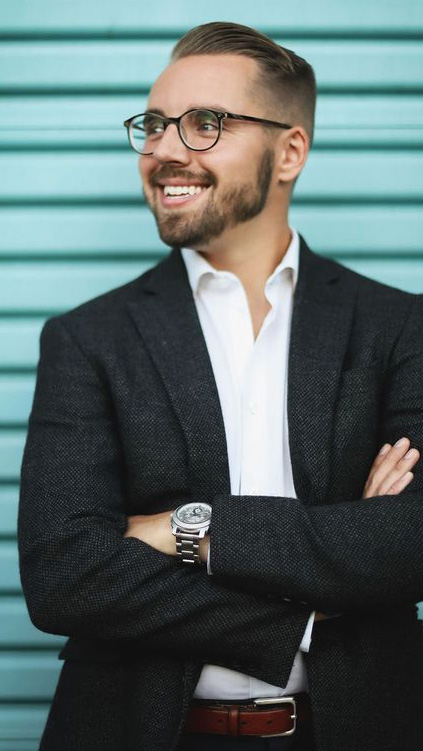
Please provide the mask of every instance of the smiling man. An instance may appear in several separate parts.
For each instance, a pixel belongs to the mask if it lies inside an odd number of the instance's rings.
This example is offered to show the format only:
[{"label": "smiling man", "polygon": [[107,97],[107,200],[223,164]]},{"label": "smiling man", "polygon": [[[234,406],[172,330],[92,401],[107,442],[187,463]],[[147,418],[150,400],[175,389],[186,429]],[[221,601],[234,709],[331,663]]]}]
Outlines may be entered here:
[{"label": "smiling man", "polygon": [[125,121],[131,146],[137,151],[143,189],[163,241],[173,248],[160,263],[134,280],[46,322],[42,332],[36,387],[22,467],[18,533],[22,584],[32,622],[41,630],[70,637],[60,654],[64,662],[39,751],[175,751],[247,749],[251,751],[418,751],[423,742],[423,636],[415,605],[423,598],[423,478],[419,460],[423,439],[423,298],[373,281],[313,252],[287,218],[294,185],[305,165],[313,138],[316,86],[313,70],[305,60],[252,29],[232,23],[212,23],[192,29],[176,45],[169,65],[153,85],[146,110]]}]

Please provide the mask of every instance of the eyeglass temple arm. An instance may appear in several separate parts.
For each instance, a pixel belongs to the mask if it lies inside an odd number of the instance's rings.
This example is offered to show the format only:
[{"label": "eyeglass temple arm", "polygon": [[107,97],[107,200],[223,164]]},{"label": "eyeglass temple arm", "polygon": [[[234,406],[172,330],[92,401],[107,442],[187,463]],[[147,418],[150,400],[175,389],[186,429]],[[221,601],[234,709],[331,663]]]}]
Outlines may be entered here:
[{"label": "eyeglass temple arm", "polygon": [[250,116],[241,115],[233,113],[225,113],[226,117],[230,118],[261,123],[283,128],[285,129],[289,129],[293,127],[292,125],[278,122],[261,118]]}]

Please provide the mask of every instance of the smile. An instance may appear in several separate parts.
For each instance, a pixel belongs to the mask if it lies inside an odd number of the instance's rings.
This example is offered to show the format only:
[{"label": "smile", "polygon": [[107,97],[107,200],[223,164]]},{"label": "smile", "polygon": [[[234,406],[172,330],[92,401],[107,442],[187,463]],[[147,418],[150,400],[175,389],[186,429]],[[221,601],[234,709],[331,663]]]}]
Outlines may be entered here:
[{"label": "smile", "polygon": [[164,185],[164,195],[170,195],[174,196],[179,195],[194,195],[199,193],[206,188],[205,187],[192,185],[188,186],[177,185]]},{"label": "smile", "polygon": [[199,196],[208,190],[209,186],[193,185],[167,185],[159,185],[161,200],[161,205],[166,207],[183,205],[191,203],[197,200]]}]

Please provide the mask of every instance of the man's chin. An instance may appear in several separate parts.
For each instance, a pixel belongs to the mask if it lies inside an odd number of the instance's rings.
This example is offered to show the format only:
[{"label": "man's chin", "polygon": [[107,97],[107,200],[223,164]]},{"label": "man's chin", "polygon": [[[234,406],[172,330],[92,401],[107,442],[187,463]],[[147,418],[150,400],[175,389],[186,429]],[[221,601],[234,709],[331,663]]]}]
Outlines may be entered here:
[{"label": "man's chin", "polygon": [[168,216],[166,220],[161,217],[156,216],[156,222],[159,235],[162,242],[172,247],[177,246],[183,247],[188,245],[188,243],[201,239],[202,232],[200,228],[197,233],[194,228],[186,227],[186,223],[182,223],[179,216],[172,217]]},{"label": "man's chin", "polygon": [[171,247],[192,247],[196,245],[201,244],[203,238],[199,235],[191,235],[173,233],[167,232],[163,232],[159,231],[159,236],[163,243]]}]

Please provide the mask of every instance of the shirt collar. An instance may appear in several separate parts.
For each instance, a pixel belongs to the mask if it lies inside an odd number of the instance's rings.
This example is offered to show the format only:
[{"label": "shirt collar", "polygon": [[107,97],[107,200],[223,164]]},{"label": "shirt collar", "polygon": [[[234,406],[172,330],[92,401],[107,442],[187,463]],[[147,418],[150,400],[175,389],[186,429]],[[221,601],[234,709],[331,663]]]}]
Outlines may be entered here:
[{"label": "shirt collar", "polygon": [[[186,267],[189,281],[193,292],[197,294],[199,284],[204,275],[209,274],[216,276],[234,278],[232,272],[215,269],[198,251],[188,248],[181,248],[181,254]],[[298,233],[295,228],[289,226],[292,235],[290,244],[282,259],[267,280],[266,285],[273,281],[274,278],[286,268],[292,269],[293,288],[295,289],[298,277],[299,259],[299,238]]]}]

